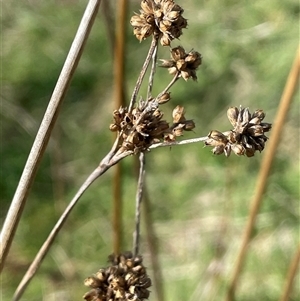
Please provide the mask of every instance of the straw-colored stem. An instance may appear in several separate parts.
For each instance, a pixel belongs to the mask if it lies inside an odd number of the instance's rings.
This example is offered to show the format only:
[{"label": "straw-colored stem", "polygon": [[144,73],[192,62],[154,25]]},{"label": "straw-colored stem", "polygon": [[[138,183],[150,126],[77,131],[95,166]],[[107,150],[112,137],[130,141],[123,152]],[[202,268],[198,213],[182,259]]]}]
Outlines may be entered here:
[{"label": "straw-colored stem", "polygon": [[284,287],[282,297],[281,295],[280,301],[289,301],[290,299],[290,295],[293,287],[293,283],[299,267],[300,259],[300,244],[294,256],[291,261],[287,275],[286,280]]},{"label": "straw-colored stem", "polygon": [[157,97],[158,98],[168,91],[175,83],[179,78],[180,72],[178,71],[174,76],[170,83],[167,86]]},{"label": "straw-colored stem", "polygon": [[261,165],[253,198],[251,202],[249,216],[241,241],[241,246],[237,256],[236,264],[233,271],[233,275],[229,285],[225,301],[230,301],[234,300],[235,292],[239,277],[241,273],[253,229],[260,205],[262,201],[262,197],[266,188],[267,181],[273,161],[276,151],[280,141],[280,137],[286,116],[293,96],[296,90],[299,76],[300,64],[300,47],[299,47],[289,75],[280,102],[269,141]]},{"label": "straw-colored stem", "polygon": [[136,99],[141,86],[143,80],[150,62],[154,52],[157,47],[158,40],[157,37],[153,37],[152,40],[149,50],[144,63],[141,71],[138,78],[132,94],[130,102],[128,111],[131,112],[136,102]]},{"label": "straw-colored stem", "polygon": [[82,53],[84,46],[93,24],[98,11],[101,0],[90,0],[87,6],[77,32],[54,90],[48,106],[29,155],[20,180],[6,218],[2,230],[0,238],[1,251],[0,264],[0,271],[2,270],[14,236],[24,208],[29,191],[35,177],[39,164],[47,145],[52,130],[58,115],[60,107],[68,88],[72,77],[75,71]]},{"label": "straw-colored stem", "polygon": [[[125,97],[124,88],[125,76],[124,72],[125,44],[125,33],[124,31],[126,19],[127,5],[127,0],[120,0],[117,6],[116,21],[116,29],[114,59],[114,68],[115,90],[115,108],[124,107],[125,105]],[[121,164],[117,164],[114,169],[113,194],[112,225],[113,223],[113,251],[116,255],[120,253],[121,246],[122,242],[122,190],[121,192],[122,179],[121,181],[122,175]]]},{"label": "straw-colored stem", "polygon": [[114,49],[115,39],[114,35],[115,29],[113,25],[114,24],[114,20],[111,5],[112,4],[111,0],[102,0],[101,9],[101,14],[102,12],[104,22],[106,27],[106,31],[110,46],[111,50],[111,53],[113,53]]},{"label": "straw-colored stem", "polygon": [[133,253],[136,257],[139,253],[140,232],[140,222],[141,208],[141,204],[143,196],[144,183],[145,169],[145,155],[142,151],[139,156],[140,167],[139,170],[139,175],[137,188],[136,197],[135,220],[135,229],[133,243]]},{"label": "straw-colored stem", "polygon": [[146,231],[146,238],[148,242],[148,246],[150,254],[150,258],[152,266],[153,274],[153,285],[156,295],[158,301],[164,301],[164,295],[163,278],[158,254],[159,254],[157,238],[155,232],[153,220],[151,212],[151,204],[149,196],[147,192],[146,185],[144,185],[143,198],[143,212],[144,220]]},{"label": "straw-colored stem", "polygon": [[169,147],[173,146],[189,144],[194,143],[203,142],[209,137],[205,136],[203,137],[201,137],[189,139],[179,141],[167,142],[162,142],[154,144],[152,144],[149,148],[150,150],[153,149],[160,147]]},{"label": "straw-colored stem", "polygon": [[131,154],[131,152],[124,152],[117,155],[116,151],[117,143],[117,139],[116,142],[111,150],[101,162],[99,165],[90,175],[80,188],[63,213],[55,225],[34,259],[23,278],[16,291],[13,298],[13,301],[19,300],[24,292],[29,283],[36,273],[42,262],[49,250],[59,232],[63,226],[69,215],[83,194],[93,182],[107,171],[111,167],[127,156]]},{"label": "straw-colored stem", "polygon": [[152,56],[152,62],[151,69],[149,77],[149,81],[148,85],[147,96],[146,100],[148,101],[151,96],[152,98],[152,91],[154,79],[154,75],[156,70],[157,54],[157,50],[158,46],[156,44],[156,47]]}]

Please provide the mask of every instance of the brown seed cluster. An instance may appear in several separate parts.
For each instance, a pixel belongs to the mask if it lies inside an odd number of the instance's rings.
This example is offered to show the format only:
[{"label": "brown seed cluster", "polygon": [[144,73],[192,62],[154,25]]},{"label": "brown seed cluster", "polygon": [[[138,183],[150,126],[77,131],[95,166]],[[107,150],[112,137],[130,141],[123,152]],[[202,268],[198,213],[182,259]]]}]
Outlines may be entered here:
[{"label": "brown seed cluster", "polygon": [[137,14],[132,17],[130,22],[134,29],[134,34],[140,42],[141,41],[152,35],[156,35],[160,40],[160,43],[164,46],[169,46],[172,40],[180,37],[182,33],[182,29],[187,27],[187,21],[182,15],[183,9],[172,0],[142,0],[140,14]]},{"label": "brown seed cluster", "polygon": [[183,131],[190,131],[194,129],[195,128],[195,124],[193,120],[186,120],[185,115],[184,117],[185,112],[184,107],[177,105],[174,109],[172,113],[173,119],[173,123],[171,127],[170,128],[170,132],[165,137],[165,141],[175,141],[177,136],[181,136],[183,135]]},{"label": "brown seed cluster", "polygon": [[151,281],[146,272],[146,268],[142,265],[142,256],[133,256],[131,252],[129,252],[116,256],[112,255],[108,257],[111,264],[109,267],[101,269],[94,275],[85,279],[84,284],[92,289],[82,297],[87,301],[130,301],[132,300],[141,301],[149,298],[150,292],[148,289],[151,285]]},{"label": "brown seed cluster", "polygon": [[174,75],[178,72],[180,76],[184,78],[184,80],[188,80],[190,78],[194,79],[192,80],[197,80],[196,71],[199,66],[202,62],[202,58],[201,54],[195,51],[191,51],[188,53],[186,53],[183,47],[179,46],[178,47],[171,49],[171,60],[167,60],[161,59],[160,61],[162,62],[161,67],[169,68],[168,69],[169,73],[173,75]]},{"label": "brown seed cluster", "polygon": [[159,105],[167,102],[170,98],[170,93],[167,92],[156,98],[152,98],[147,101],[140,100],[137,106],[130,112],[125,108],[121,107],[120,109],[113,112],[114,123],[110,125],[110,130],[119,132],[121,140],[120,151],[131,151],[135,154],[146,150],[153,144],[165,141],[175,141],[176,137],[181,136],[183,132],[192,130],[195,126],[194,122],[191,120],[186,120],[184,114],[184,108],[178,105],[173,111],[173,124],[170,125],[167,121],[163,119],[163,112],[160,110]]},{"label": "brown seed cluster", "polygon": [[256,151],[260,152],[265,148],[265,143],[268,139],[265,135],[271,128],[271,124],[263,122],[265,114],[262,110],[257,110],[252,114],[250,113],[248,108],[242,108],[232,107],[228,109],[227,114],[229,120],[234,129],[224,133],[214,130],[209,133],[204,145],[213,146],[213,153],[218,155],[224,153],[228,157],[232,150],[237,155],[245,155],[248,157],[253,157]]}]

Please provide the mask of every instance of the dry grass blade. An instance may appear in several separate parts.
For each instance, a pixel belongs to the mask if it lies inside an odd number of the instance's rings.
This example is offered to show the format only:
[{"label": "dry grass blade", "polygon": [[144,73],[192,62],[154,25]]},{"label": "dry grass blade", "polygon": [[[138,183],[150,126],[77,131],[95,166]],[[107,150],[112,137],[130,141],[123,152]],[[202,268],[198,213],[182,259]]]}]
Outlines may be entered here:
[{"label": "dry grass blade", "polygon": [[297,51],[296,56],[289,74],[284,91],[281,98],[274,124],[265,154],[262,161],[257,181],[255,192],[250,207],[250,211],[247,223],[244,230],[240,249],[238,255],[232,278],[227,292],[226,301],[230,301],[234,300],[234,297],[237,283],[242,270],[242,268],[246,255],[252,232],[266,186],[268,178],[276,151],[280,141],[280,137],[287,113],[294,94],[296,90],[299,76],[300,66],[300,46]]},{"label": "dry grass blade", "polygon": [[299,246],[294,257],[292,258],[290,266],[287,274],[286,281],[283,291],[282,298],[281,296],[280,301],[288,301],[290,297],[290,293],[291,293],[294,280],[295,276],[296,276],[299,265],[300,259],[300,246]]},{"label": "dry grass blade", "polygon": [[[124,77],[125,39],[125,33],[124,31],[126,19],[127,5],[127,0],[122,0],[117,7],[116,22],[116,29],[114,59],[114,69],[115,91],[115,108],[119,108],[125,105],[124,81]],[[122,175],[121,164],[115,166],[114,172],[113,191],[113,250],[116,255],[120,253],[121,246],[122,240],[122,208],[121,179]]]},{"label": "dry grass blade", "polygon": [[101,0],[90,0],[88,4],[71,47],[51,98],[49,104],[34,142],[20,180],[10,207],[2,229],[0,241],[1,243],[1,253],[0,270],[2,270],[21,216],[24,208],[29,191],[35,177],[36,172],[47,145],[52,130],[59,112],[60,106],[63,100],[71,80],[79,61],[86,41],[98,11]]}]

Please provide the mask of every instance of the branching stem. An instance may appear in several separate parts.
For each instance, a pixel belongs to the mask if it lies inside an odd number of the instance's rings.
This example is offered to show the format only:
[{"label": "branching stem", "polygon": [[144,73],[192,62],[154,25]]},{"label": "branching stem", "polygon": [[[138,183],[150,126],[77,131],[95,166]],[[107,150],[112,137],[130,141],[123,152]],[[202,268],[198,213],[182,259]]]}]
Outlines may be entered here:
[{"label": "branching stem", "polygon": [[131,112],[136,102],[136,99],[142,83],[144,77],[150,62],[154,52],[157,47],[158,39],[155,37],[153,37],[147,56],[144,63],[141,71],[138,78],[132,94],[128,111]]},{"label": "branching stem", "polygon": [[24,292],[29,283],[34,276],[41,264],[58,234],[68,217],[71,212],[83,194],[93,182],[107,171],[111,167],[127,156],[133,153],[129,151],[120,153],[117,152],[119,137],[115,142],[111,150],[105,157],[98,166],[89,176],[80,188],[63,213],[59,219],[37,254],[27,271],[17,289],[13,297],[13,301],[19,300]]},{"label": "branching stem", "polygon": [[164,147],[180,145],[191,144],[191,143],[204,142],[208,137],[206,136],[204,137],[194,138],[180,141],[164,142],[154,144],[149,147],[149,149],[154,149],[160,147]]},{"label": "branching stem", "polygon": [[150,73],[149,78],[148,88],[147,95],[147,99],[145,100],[149,101],[148,100],[152,95],[152,91],[154,79],[154,75],[156,70],[157,54],[158,44],[156,44],[156,46],[154,50],[154,52],[152,56],[152,64]]}]

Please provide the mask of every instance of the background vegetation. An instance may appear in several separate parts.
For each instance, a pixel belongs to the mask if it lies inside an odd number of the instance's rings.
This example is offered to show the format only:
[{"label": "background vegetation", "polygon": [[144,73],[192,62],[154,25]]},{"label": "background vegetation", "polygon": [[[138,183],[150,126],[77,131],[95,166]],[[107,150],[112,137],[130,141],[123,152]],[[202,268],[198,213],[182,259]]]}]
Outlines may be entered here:
[{"label": "background vegetation", "polygon": [[[254,158],[213,156],[209,149],[197,144],[167,149],[158,149],[147,154],[147,183],[160,249],[159,255],[163,271],[166,300],[223,300],[227,284],[238,249],[262,156],[258,154]],[[291,0],[231,1],[177,1],[184,7],[189,26],[180,41],[173,41],[173,46],[182,45],[187,49],[194,49],[203,54],[203,63],[198,72],[198,82],[179,82],[172,90],[172,102],[166,105],[169,115],[176,104],[184,104],[189,118],[193,118],[196,124],[195,132],[184,137],[205,136],[211,129],[226,130],[230,127],[225,113],[229,106],[246,106],[253,110],[262,109],[267,113],[266,122],[273,122],[283,88],[299,42],[299,2]],[[86,177],[109,150],[113,137],[108,128],[114,106],[113,55],[101,9],[65,100],[59,119],[32,189],[1,279],[3,300],[9,300],[30,263],[62,211]],[[39,125],[86,5],[86,1],[33,1],[2,2],[2,74],[1,109],[2,126],[1,161],[1,222],[5,217]],[[258,219],[237,294],[240,301],[261,300],[268,301],[279,300],[288,266],[299,242],[299,91],[292,105]],[[87,289],[82,285],[83,279],[105,264],[107,256],[112,252],[111,210],[112,194],[112,170],[89,188],[78,204],[52,248],[37,275],[28,287],[23,300],[79,300]],[[131,248],[134,223],[134,202],[136,183],[133,158],[127,158],[122,162],[124,209],[124,251]],[[149,47],[149,41],[138,44],[129,23],[126,29],[126,88],[128,98]],[[154,92],[159,92],[171,79],[165,70],[157,70]],[[142,252],[151,275],[148,247],[142,231]],[[131,1],[128,18],[139,9],[139,1]],[[169,49],[160,49],[159,58],[169,58]],[[291,301],[300,295],[300,288],[296,284]],[[152,293],[151,301],[157,297]]]}]

